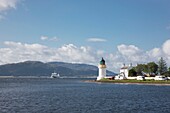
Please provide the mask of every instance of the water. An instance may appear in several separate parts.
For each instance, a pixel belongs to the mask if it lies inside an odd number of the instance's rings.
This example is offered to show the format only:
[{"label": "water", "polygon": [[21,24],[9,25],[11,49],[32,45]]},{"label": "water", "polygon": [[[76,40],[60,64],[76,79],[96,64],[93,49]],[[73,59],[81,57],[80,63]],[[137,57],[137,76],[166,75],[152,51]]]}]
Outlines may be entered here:
[{"label": "water", "polygon": [[109,84],[105,83],[101,84],[97,83],[87,83],[82,81],[83,79],[54,79],[36,78],[32,79],[28,78],[0,78],[0,113],[170,113],[170,86],[165,86],[143,85],[133,85],[113,84]]}]

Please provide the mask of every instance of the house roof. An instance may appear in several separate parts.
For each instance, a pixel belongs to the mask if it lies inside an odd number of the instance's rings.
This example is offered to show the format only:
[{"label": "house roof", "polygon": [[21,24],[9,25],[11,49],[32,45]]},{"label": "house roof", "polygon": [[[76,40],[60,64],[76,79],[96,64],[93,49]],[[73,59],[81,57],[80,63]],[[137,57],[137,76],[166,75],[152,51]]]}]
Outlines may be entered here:
[{"label": "house roof", "polygon": [[130,67],[127,66],[125,66],[120,69],[128,69]]}]

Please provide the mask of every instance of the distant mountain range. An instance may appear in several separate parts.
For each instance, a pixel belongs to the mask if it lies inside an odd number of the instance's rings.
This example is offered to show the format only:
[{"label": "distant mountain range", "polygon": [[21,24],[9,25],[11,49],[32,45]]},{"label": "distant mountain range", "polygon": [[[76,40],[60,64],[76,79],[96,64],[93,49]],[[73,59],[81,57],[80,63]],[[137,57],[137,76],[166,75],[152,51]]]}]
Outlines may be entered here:
[{"label": "distant mountain range", "polygon": [[[60,74],[60,76],[67,77],[88,77],[97,76],[98,74],[98,70],[97,66],[90,65],[86,64],[66,63],[62,62],[51,62],[45,63],[37,61],[27,61],[25,62],[16,63],[10,64],[0,65],[0,76],[50,76],[52,72],[56,71],[55,72]],[[113,75],[116,74],[112,72],[107,70],[107,74],[109,75]]]}]

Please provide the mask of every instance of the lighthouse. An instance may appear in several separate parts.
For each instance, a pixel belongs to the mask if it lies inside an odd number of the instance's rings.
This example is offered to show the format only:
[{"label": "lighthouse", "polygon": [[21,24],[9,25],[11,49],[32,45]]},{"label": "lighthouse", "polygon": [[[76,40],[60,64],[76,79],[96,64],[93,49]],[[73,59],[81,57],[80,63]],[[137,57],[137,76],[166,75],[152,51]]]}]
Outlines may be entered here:
[{"label": "lighthouse", "polygon": [[98,69],[99,67],[99,74],[97,78],[97,80],[100,80],[106,77],[106,68],[105,61],[102,57],[102,59],[99,64]]}]

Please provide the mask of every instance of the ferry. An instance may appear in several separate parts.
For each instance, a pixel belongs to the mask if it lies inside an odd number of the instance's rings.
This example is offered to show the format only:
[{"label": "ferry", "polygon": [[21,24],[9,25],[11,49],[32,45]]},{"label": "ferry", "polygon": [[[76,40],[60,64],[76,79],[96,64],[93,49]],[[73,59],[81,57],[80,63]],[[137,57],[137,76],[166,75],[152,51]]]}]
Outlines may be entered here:
[{"label": "ferry", "polygon": [[60,78],[59,72],[58,74],[55,72],[52,73],[50,78]]}]

